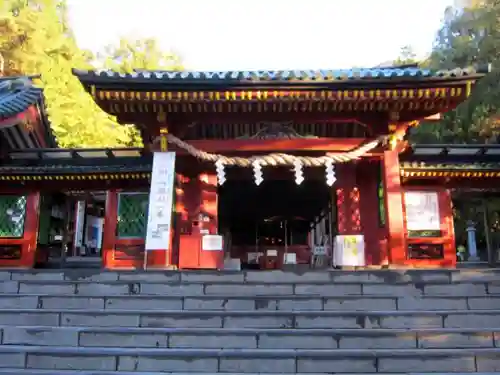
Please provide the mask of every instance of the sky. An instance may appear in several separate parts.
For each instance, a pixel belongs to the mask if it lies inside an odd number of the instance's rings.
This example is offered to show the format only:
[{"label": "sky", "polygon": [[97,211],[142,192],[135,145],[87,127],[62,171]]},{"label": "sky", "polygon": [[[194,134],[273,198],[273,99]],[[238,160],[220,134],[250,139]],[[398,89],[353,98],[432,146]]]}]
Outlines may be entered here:
[{"label": "sky", "polygon": [[446,7],[454,4],[452,0],[183,0],[68,0],[71,24],[80,47],[97,52],[110,43],[116,43],[121,36],[132,38],[155,37],[164,49],[174,51],[181,56],[185,67],[190,70],[249,70],[272,69],[330,69],[358,67],[369,67],[396,59],[402,46],[411,45],[419,57],[425,57],[430,51]]}]

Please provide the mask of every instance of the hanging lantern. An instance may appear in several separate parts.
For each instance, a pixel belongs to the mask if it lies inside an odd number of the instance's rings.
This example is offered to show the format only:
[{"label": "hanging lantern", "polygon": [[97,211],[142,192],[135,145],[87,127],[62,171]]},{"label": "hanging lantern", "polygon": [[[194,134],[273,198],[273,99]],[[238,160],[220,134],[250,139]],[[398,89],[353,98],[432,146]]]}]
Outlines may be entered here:
[{"label": "hanging lantern", "polygon": [[336,181],[336,179],[334,167],[332,160],[328,160],[325,164],[326,179],[326,183],[328,186],[332,186]]},{"label": "hanging lantern", "polygon": [[262,167],[259,160],[254,160],[252,163],[254,176],[254,180],[256,185],[260,185],[263,181],[263,178]]},{"label": "hanging lantern", "polygon": [[299,185],[304,181],[303,172],[303,164],[299,159],[295,159],[294,163],[292,164],[294,165],[295,181],[296,184]]},{"label": "hanging lantern", "polygon": [[218,159],[215,164],[216,168],[217,177],[218,183],[219,185],[223,185],[226,180],[224,166],[223,161],[220,159]]}]

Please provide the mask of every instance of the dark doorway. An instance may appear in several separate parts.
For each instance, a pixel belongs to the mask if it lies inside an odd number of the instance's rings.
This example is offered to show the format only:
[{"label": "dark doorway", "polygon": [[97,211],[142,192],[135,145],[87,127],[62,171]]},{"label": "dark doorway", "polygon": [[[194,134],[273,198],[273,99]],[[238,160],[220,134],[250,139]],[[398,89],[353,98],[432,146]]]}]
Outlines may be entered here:
[{"label": "dark doorway", "polygon": [[302,254],[310,244],[310,235],[313,224],[323,213],[328,211],[331,201],[331,188],[327,186],[325,182],[320,180],[306,180],[300,185],[296,185],[293,179],[279,180],[266,180],[258,187],[252,180],[239,180],[229,180],[219,188],[219,215],[220,231],[230,243],[231,256],[242,259],[242,264],[246,263],[245,253],[253,252],[264,253],[270,248],[274,249],[278,252],[296,251],[299,247]]}]

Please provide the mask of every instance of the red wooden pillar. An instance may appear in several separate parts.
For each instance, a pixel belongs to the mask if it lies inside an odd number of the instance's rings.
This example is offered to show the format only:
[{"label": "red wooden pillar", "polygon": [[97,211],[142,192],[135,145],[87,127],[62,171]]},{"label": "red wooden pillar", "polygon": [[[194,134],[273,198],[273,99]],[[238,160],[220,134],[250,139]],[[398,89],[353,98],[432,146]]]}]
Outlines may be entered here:
[{"label": "red wooden pillar", "polygon": [[456,267],[457,258],[456,254],[455,245],[455,238],[453,214],[453,206],[452,201],[451,194],[449,190],[443,190],[439,192],[439,200],[441,223],[441,230],[444,236],[444,260],[443,265],[446,267]]},{"label": "red wooden pillar", "polygon": [[385,193],[386,221],[388,242],[387,240],[389,260],[390,264],[395,264],[400,265],[405,263],[406,258],[405,230],[403,208],[403,190],[401,184],[400,175],[399,156],[397,151],[392,150],[390,151],[385,151],[383,156],[382,165]]},{"label": "red wooden pillar", "polygon": [[23,252],[25,255],[23,258],[22,267],[34,267],[36,260],[37,242],[38,236],[39,216],[40,196],[39,192],[29,193],[27,197],[26,208],[26,215],[24,231],[24,237]]},{"label": "red wooden pillar", "polygon": [[180,236],[179,247],[179,268],[183,269],[192,268],[217,268],[221,266],[218,261],[219,255],[217,252],[203,252],[201,248],[202,240],[203,236],[209,234],[216,234],[218,231],[218,206],[217,179],[215,173],[202,173],[195,177],[188,179],[184,177],[185,182],[182,186],[182,192],[179,196],[178,209],[181,210],[181,223],[178,224],[182,229]]},{"label": "red wooden pillar", "polygon": [[168,250],[164,249],[160,250],[149,250],[145,256],[147,255],[146,265],[147,269],[169,269],[172,265],[171,260],[173,237],[174,234],[172,229],[170,235],[170,249]]},{"label": "red wooden pillar", "polygon": [[117,225],[118,205],[118,194],[116,190],[108,190],[106,193],[106,197],[105,216],[103,228],[102,251],[102,259],[103,267],[109,269],[114,269],[114,251]]},{"label": "red wooden pillar", "polygon": [[377,265],[381,264],[382,254],[382,245],[380,239],[380,233],[385,229],[380,227],[379,207],[378,186],[380,175],[379,161],[364,160],[359,163],[358,174],[359,187],[361,196],[360,209],[361,207],[361,214],[362,232],[364,236],[365,244],[365,257],[366,265]]}]

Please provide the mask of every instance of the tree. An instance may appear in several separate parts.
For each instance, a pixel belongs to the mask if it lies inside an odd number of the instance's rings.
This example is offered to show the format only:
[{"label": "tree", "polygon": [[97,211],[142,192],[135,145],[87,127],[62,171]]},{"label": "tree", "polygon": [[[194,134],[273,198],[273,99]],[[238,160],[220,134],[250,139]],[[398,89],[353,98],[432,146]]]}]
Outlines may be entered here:
[{"label": "tree", "polygon": [[404,65],[409,64],[418,63],[417,57],[415,52],[414,51],[412,46],[408,45],[406,45],[401,48],[399,57],[394,61],[394,65]]},{"label": "tree", "polygon": [[130,73],[137,69],[146,70],[182,70],[182,66],[180,58],[174,53],[162,51],[155,39],[151,38],[132,40],[134,39],[121,38],[118,45],[109,45],[105,47],[104,52],[98,54],[97,58],[98,62],[105,68],[124,73]]},{"label": "tree", "polygon": [[49,119],[60,146],[65,147],[102,147],[132,144],[135,128],[119,125],[99,108],[84,90],[77,78],[72,75],[71,67],[86,69],[90,67],[84,53],[77,46],[66,19],[66,7],[64,0],[4,0],[0,6],[0,49],[5,62],[4,75],[41,75],[40,84],[44,89]]},{"label": "tree", "polygon": [[437,124],[423,124],[412,132],[413,141],[420,142],[473,143],[480,142],[496,142],[500,133],[498,117],[500,110],[500,88],[498,84],[500,76],[500,67],[498,63],[500,55],[500,0],[485,0],[480,2],[471,2],[470,7],[458,10],[451,8],[447,10],[443,24],[437,35],[436,41],[428,63],[432,69],[448,69],[493,63],[492,72],[477,84],[471,96],[455,110],[445,114],[442,121]]}]

